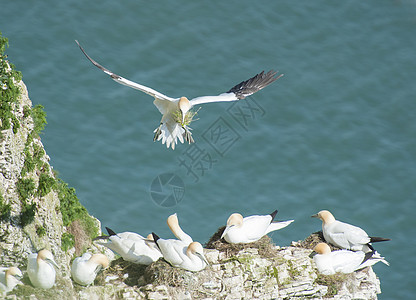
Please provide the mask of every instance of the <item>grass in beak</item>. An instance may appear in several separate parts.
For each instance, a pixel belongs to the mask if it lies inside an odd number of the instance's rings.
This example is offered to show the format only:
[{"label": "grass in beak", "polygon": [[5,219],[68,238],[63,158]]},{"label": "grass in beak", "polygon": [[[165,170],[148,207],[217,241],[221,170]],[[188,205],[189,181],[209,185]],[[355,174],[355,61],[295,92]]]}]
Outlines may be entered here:
[{"label": "grass in beak", "polygon": [[189,125],[192,121],[195,121],[199,119],[194,119],[200,109],[199,107],[197,111],[195,111],[189,110],[185,115],[184,121],[182,118],[182,114],[180,110],[173,112],[174,121],[180,124],[182,125],[180,126],[185,126]]}]

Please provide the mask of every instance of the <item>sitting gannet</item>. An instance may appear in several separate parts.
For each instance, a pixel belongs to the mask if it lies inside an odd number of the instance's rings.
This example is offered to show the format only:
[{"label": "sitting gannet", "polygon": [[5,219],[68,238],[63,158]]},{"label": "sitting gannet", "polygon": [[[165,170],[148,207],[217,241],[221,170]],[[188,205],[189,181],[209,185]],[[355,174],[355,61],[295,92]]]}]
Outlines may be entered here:
[{"label": "sitting gannet", "polygon": [[96,254],[92,255],[89,253],[85,253],[80,257],[75,258],[72,264],[71,273],[73,280],[77,283],[85,286],[89,285],[93,283],[99,271],[104,268],[104,269],[108,267],[109,263],[108,257],[103,254]]},{"label": "sitting gannet", "polygon": [[20,280],[23,278],[22,272],[21,272],[19,268],[15,267],[9,267],[11,268],[4,267],[0,267],[0,295],[3,294],[3,296],[14,289],[16,285],[21,284],[22,284]]},{"label": "sitting gannet", "polygon": [[166,144],[169,149],[170,145],[174,149],[178,139],[182,143],[186,142],[190,143],[194,142],[192,135],[188,126],[191,122],[196,113],[190,109],[196,105],[213,102],[234,101],[239,100],[251,95],[267,86],[282,76],[283,74],[276,77],[277,72],[270,71],[266,73],[262,72],[247,80],[240,83],[232,88],[228,92],[215,96],[206,96],[194,98],[189,101],[187,97],[173,98],[169,97],[153,89],[126,79],[112,72],[99,64],[89,56],[76,40],[76,42],[86,57],[91,61],[93,65],[97,67],[110,76],[116,82],[141,91],[155,98],[154,104],[163,116],[162,117],[159,127],[155,129],[154,141],[162,140],[162,144]]},{"label": "sitting gannet", "polygon": [[315,246],[314,251],[311,255],[316,265],[318,270],[321,274],[328,275],[332,275],[338,272],[343,273],[351,273],[355,271],[366,267],[371,266],[380,261],[389,266],[389,263],[375,251],[364,253],[363,251],[359,251],[339,250],[331,252],[330,247],[325,243],[320,243]]},{"label": "sitting gannet", "polygon": [[101,236],[96,238],[95,240],[105,239],[107,242],[97,242],[100,244],[107,247],[121,256],[124,260],[135,263],[139,264],[148,265],[162,257],[161,253],[154,242],[151,234],[146,238],[136,233],[130,232],[116,233],[112,230],[110,228],[106,227],[109,236]]},{"label": "sitting gannet", "polygon": [[160,238],[154,233],[152,233],[154,239],[156,243],[163,255],[163,258],[173,266],[194,272],[202,270],[208,265],[208,263],[203,253],[203,249],[202,245],[198,242],[193,242],[187,245],[185,242],[179,240],[169,239],[165,240]]},{"label": "sitting gannet", "polygon": [[27,271],[30,280],[33,286],[38,287],[45,289],[49,289],[53,286],[55,282],[56,272],[54,267],[58,268],[56,263],[51,252],[45,249],[43,249],[37,253],[33,253],[28,256],[28,260]]},{"label": "sitting gannet", "polygon": [[243,218],[242,214],[236,213],[233,214],[228,218],[226,227],[221,237],[225,239],[229,243],[249,243],[254,242],[258,240],[270,232],[281,229],[287,226],[295,220],[291,220],[279,222],[272,222],[277,213],[277,209],[274,212],[268,215],[255,215]]},{"label": "sitting gannet", "polygon": [[318,213],[312,216],[313,217],[321,219],[323,223],[322,224],[323,235],[326,242],[330,243],[335,246],[345,249],[356,251],[360,250],[366,252],[373,251],[374,249],[370,243],[375,242],[385,241],[389,241],[390,239],[383,238],[379,237],[371,237],[362,229],[358,227],[336,220],[330,212],[326,210],[323,210]]}]

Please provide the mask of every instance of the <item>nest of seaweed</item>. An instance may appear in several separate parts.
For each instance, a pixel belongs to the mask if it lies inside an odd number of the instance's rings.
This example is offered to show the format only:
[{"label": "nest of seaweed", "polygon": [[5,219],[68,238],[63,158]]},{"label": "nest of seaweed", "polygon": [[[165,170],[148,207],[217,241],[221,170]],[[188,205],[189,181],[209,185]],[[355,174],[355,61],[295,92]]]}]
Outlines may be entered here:
[{"label": "nest of seaweed", "polygon": [[270,237],[264,236],[259,240],[255,242],[251,243],[241,244],[231,244],[227,242],[220,237],[225,229],[225,226],[221,226],[217,231],[209,240],[205,245],[205,248],[210,249],[215,249],[225,254],[225,258],[229,258],[235,256],[241,251],[246,249],[253,248],[258,250],[258,254],[262,257],[269,258],[275,257],[278,252],[277,248],[273,243]]},{"label": "nest of seaweed", "polygon": [[[298,243],[293,243],[293,246],[313,250],[318,243],[326,243],[322,231],[318,231],[313,233],[308,237],[302,241],[296,242]],[[331,251],[337,250],[341,249],[341,248],[331,245],[333,244],[327,243],[331,249]]]}]

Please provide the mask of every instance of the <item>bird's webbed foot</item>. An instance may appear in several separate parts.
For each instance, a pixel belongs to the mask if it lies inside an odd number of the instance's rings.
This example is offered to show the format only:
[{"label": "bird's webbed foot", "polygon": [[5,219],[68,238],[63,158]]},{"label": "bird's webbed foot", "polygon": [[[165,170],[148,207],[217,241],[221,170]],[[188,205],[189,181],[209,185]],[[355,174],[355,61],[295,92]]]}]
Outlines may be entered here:
[{"label": "bird's webbed foot", "polygon": [[194,143],[194,138],[193,140],[192,133],[191,134],[190,130],[188,130],[186,126],[181,127],[183,128],[185,132],[184,131],[183,136],[185,140],[185,142],[186,140],[189,144]]},{"label": "bird's webbed foot", "polygon": [[155,134],[153,140],[154,142],[158,140],[159,137],[162,132],[161,133],[161,128],[163,124],[164,123],[160,123],[159,127],[154,130]]}]

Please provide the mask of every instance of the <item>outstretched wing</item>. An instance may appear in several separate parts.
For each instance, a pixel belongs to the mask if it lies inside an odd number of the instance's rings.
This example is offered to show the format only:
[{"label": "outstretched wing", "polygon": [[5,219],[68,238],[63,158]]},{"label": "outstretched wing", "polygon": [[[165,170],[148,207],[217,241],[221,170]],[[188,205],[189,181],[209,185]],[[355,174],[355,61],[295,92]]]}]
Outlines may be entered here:
[{"label": "outstretched wing", "polygon": [[225,93],[223,93],[217,96],[207,96],[199,97],[195,98],[190,101],[191,105],[195,105],[200,104],[213,102],[234,101],[239,100],[251,95],[267,86],[278,79],[284,75],[282,74],[276,76],[277,72],[271,71],[266,73],[263,71],[251,78],[238,84]]},{"label": "outstretched wing", "polygon": [[91,58],[85,51],[76,39],[75,41],[81,50],[88,60],[90,60],[93,65],[100,69],[107,74],[115,81],[126,86],[139,90],[147,94],[152,96],[156,99],[158,99],[172,101],[178,100],[179,99],[169,97],[163,94],[148,87],[139,84],[124,78],[114,73],[101,65]]}]

